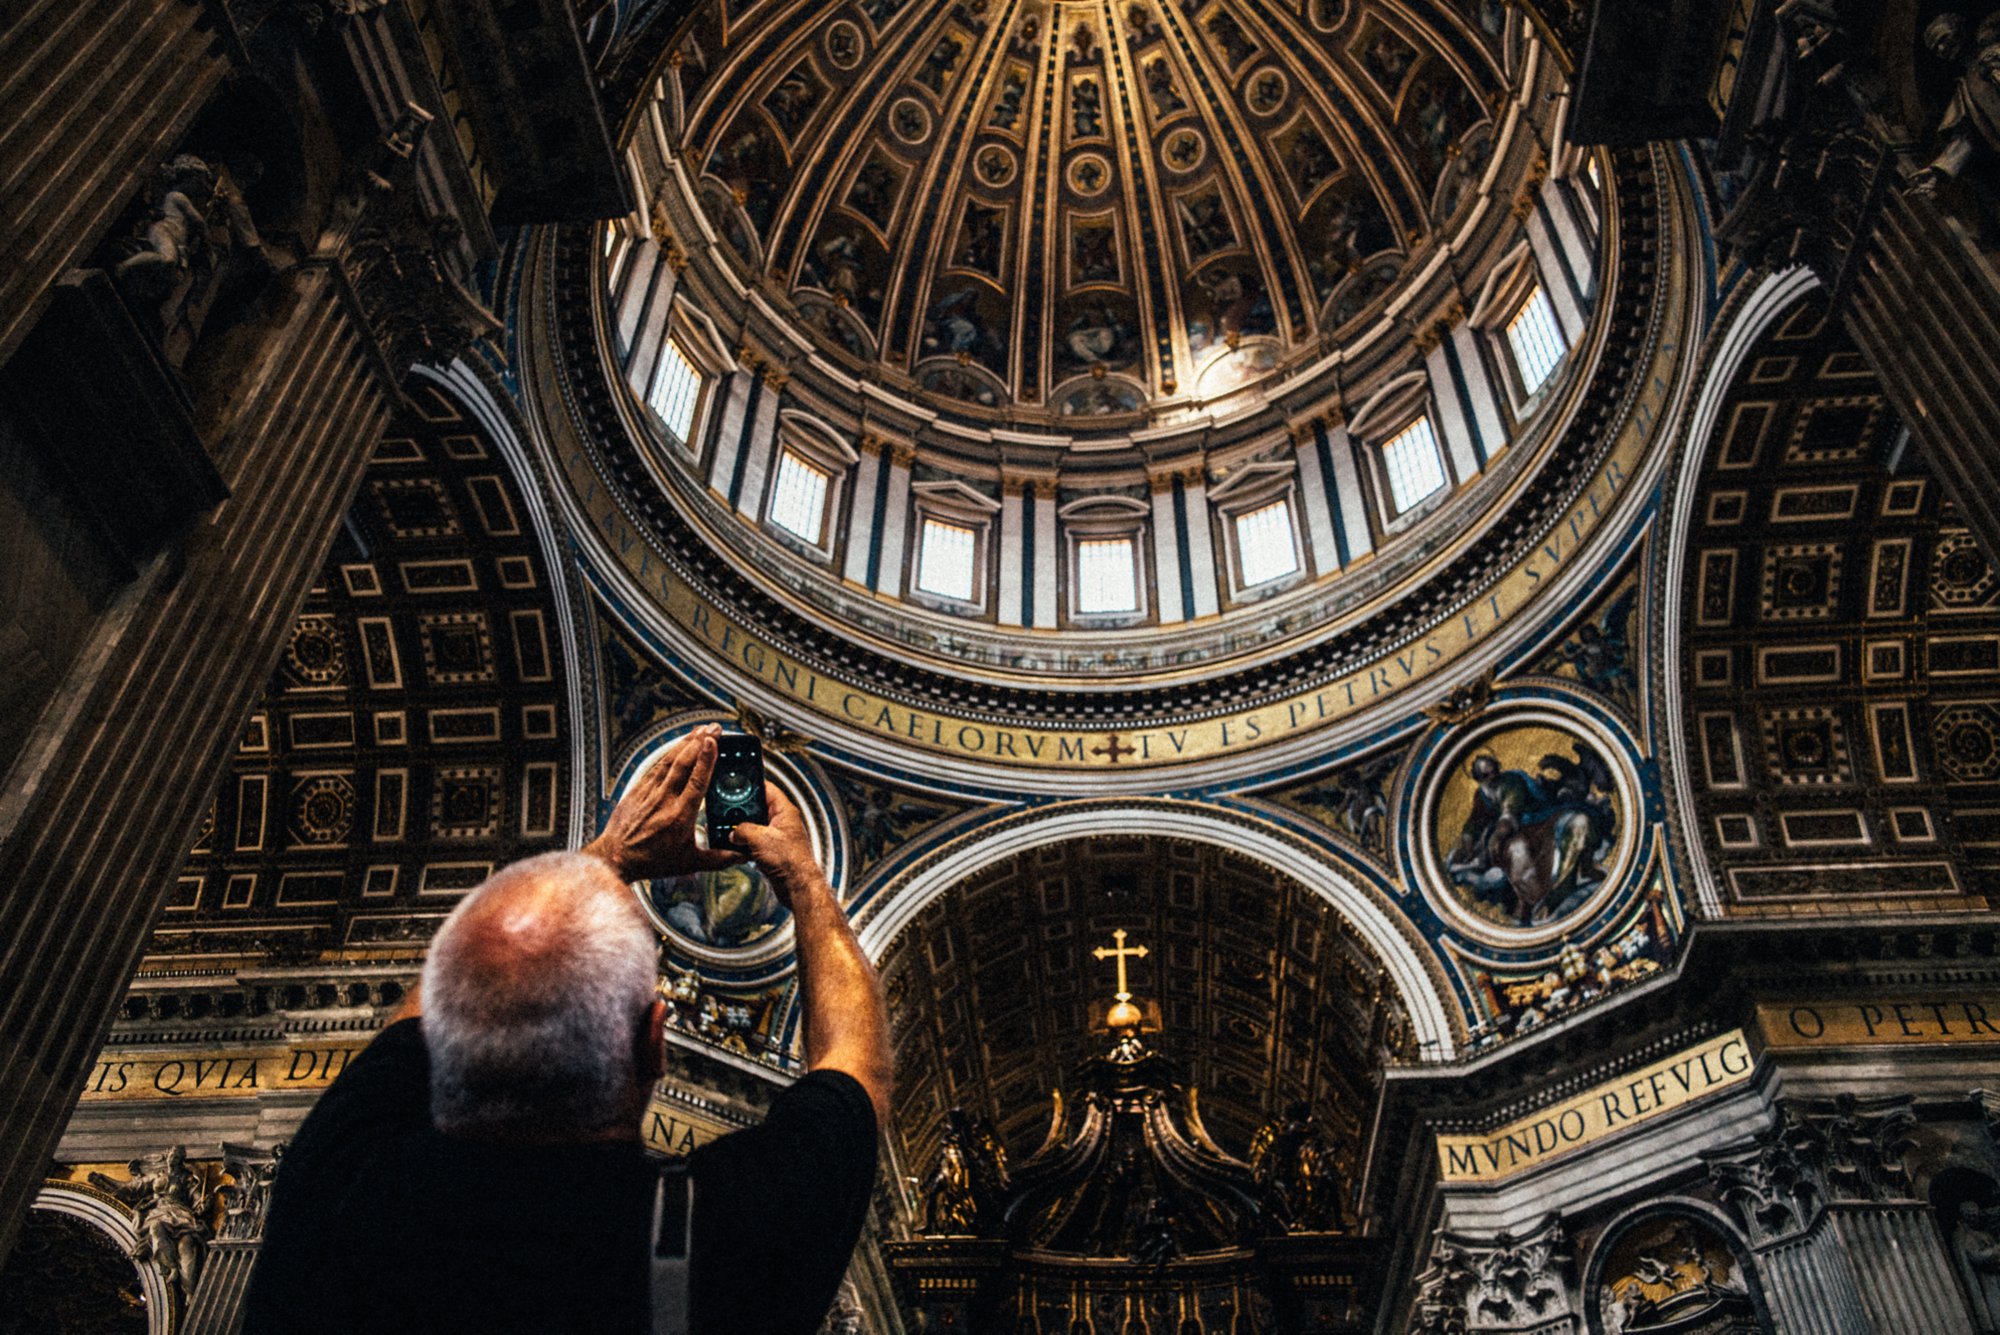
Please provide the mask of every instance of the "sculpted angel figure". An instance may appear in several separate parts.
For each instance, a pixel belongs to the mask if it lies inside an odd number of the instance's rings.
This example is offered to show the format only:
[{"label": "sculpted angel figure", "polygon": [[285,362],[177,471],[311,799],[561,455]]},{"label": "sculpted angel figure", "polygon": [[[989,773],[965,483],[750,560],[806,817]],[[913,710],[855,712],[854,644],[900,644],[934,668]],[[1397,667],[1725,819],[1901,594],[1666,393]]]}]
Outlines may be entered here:
[{"label": "sculpted angel figure", "polygon": [[1989,15],[1978,24],[1968,49],[1965,18],[1955,12],[1937,16],[1927,27],[1922,41],[1933,58],[1960,71],[1958,84],[1937,128],[1943,145],[1934,160],[1917,175],[1914,183],[1920,191],[1931,192],[1943,178],[1959,179],[1979,156],[2000,152],[2000,15]]},{"label": "sculpted angel figure", "polygon": [[2000,1208],[1984,1208],[1974,1201],[1968,1200],[1960,1204],[1952,1236],[1952,1249],[1982,1331],[2000,1330]]},{"label": "sculpted angel figure", "polygon": [[89,1182],[135,1207],[139,1215],[139,1243],[133,1254],[136,1261],[155,1264],[177,1283],[184,1299],[193,1297],[210,1233],[207,1218],[211,1199],[199,1175],[188,1166],[184,1149],[177,1145],[165,1153],[130,1162],[131,1179],[122,1182],[93,1171]]}]

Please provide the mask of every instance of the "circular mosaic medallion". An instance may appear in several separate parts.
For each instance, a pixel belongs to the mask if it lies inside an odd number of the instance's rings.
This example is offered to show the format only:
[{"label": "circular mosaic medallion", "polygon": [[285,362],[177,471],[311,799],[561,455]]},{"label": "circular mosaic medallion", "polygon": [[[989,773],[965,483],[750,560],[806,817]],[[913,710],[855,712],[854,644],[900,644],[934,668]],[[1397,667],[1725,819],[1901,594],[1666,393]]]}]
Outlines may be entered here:
[{"label": "circular mosaic medallion", "polygon": [[1519,946],[1551,938],[1598,906],[1615,888],[1633,858],[1641,809],[1636,778],[1617,739],[1593,722],[1549,709],[1514,710],[1485,717],[1445,741],[1435,754],[1418,800],[1419,827],[1412,855],[1422,879],[1444,916],[1487,938]]},{"label": "circular mosaic medallion", "polygon": [[322,776],[311,780],[296,792],[294,832],[300,842],[317,845],[343,842],[352,831],[355,795],[351,782],[340,776]]},{"label": "circular mosaic medallion", "polygon": [[921,144],[930,138],[933,126],[931,112],[921,102],[913,98],[906,97],[898,100],[891,106],[889,113],[890,128],[896,137],[904,143],[914,145]]},{"label": "circular mosaic medallion", "polygon": [[1206,148],[1203,136],[1191,129],[1182,129],[1169,134],[1161,148],[1162,163],[1168,170],[1179,173],[1191,172],[1200,166],[1205,159]]},{"label": "circular mosaic medallion", "polygon": [[1284,104],[1289,87],[1287,77],[1276,66],[1267,66],[1251,75],[1246,86],[1246,103],[1254,114],[1267,117],[1276,113]]},{"label": "circular mosaic medallion", "polygon": [[1311,24],[1321,32],[1332,32],[1344,22],[1347,16],[1347,0],[1308,0],[1307,15]]},{"label": "circular mosaic medallion", "polygon": [[863,38],[857,26],[850,21],[840,20],[828,26],[825,38],[825,49],[829,62],[836,68],[844,71],[853,69],[861,63],[865,50]]},{"label": "circular mosaic medallion", "polygon": [[1070,188],[1079,195],[1092,197],[1102,193],[1109,185],[1112,178],[1109,162],[1101,155],[1094,153],[1085,153],[1072,160],[1067,169],[1066,178]]},{"label": "circular mosaic medallion", "polygon": [[975,159],[975,172],[981,184],[993,188],[1003,187],[1012,181],[1017,170],[1017,163],[1012,151],[1002,145],[992,144],[981,149]]}]

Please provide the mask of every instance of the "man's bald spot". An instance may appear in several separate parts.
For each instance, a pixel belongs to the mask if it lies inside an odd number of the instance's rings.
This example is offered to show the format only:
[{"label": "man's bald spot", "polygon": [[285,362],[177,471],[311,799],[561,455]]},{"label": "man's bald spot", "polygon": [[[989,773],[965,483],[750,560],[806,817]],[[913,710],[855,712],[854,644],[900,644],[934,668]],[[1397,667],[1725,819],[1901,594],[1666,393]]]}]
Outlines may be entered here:
[{"label": "man's bald spot", "polygon": [[601,895],[627,896],[628,892],[608,866],[593,856],[570,854],[562,857],[533,859],[507,867],[490,878],[464,910],[457,931],[454,967],[506,1008],[540,1012],[560,1000],[560,994],[551,995],[543,984],[563,976],[577,949],[580,934],[578,920],[587,901]]}]

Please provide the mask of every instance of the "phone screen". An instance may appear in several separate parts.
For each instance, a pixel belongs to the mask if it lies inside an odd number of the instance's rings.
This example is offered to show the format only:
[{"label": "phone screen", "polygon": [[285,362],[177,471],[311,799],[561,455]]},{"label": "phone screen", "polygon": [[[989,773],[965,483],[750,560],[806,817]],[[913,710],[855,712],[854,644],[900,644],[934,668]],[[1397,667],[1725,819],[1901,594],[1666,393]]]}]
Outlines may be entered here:
[{"label": "phone screen", "polygon": [[718,754],[706,797],[708,843],[711,848],[731,848],[731,834],[738,823],[767,823],[769,818],[764,792],[765,777],[760,744],[757,738],[729,733],[717,739]]}]

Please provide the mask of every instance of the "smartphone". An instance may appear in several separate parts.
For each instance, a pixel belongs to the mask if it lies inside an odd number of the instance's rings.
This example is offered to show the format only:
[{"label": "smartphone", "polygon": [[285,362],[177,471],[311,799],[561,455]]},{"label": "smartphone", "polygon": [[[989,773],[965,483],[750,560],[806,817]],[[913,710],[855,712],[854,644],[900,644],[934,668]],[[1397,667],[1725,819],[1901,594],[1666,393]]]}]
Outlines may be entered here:
[{"label": "smartphone", "polygon": [[705,800],[708,846],[715,849],[733,848],[731,836],[738,823],[768,824],[769,815],[765,798],[765,776],[760,742],[755,737],[739,734],[724,734],[717,739],[717,756]]}]

